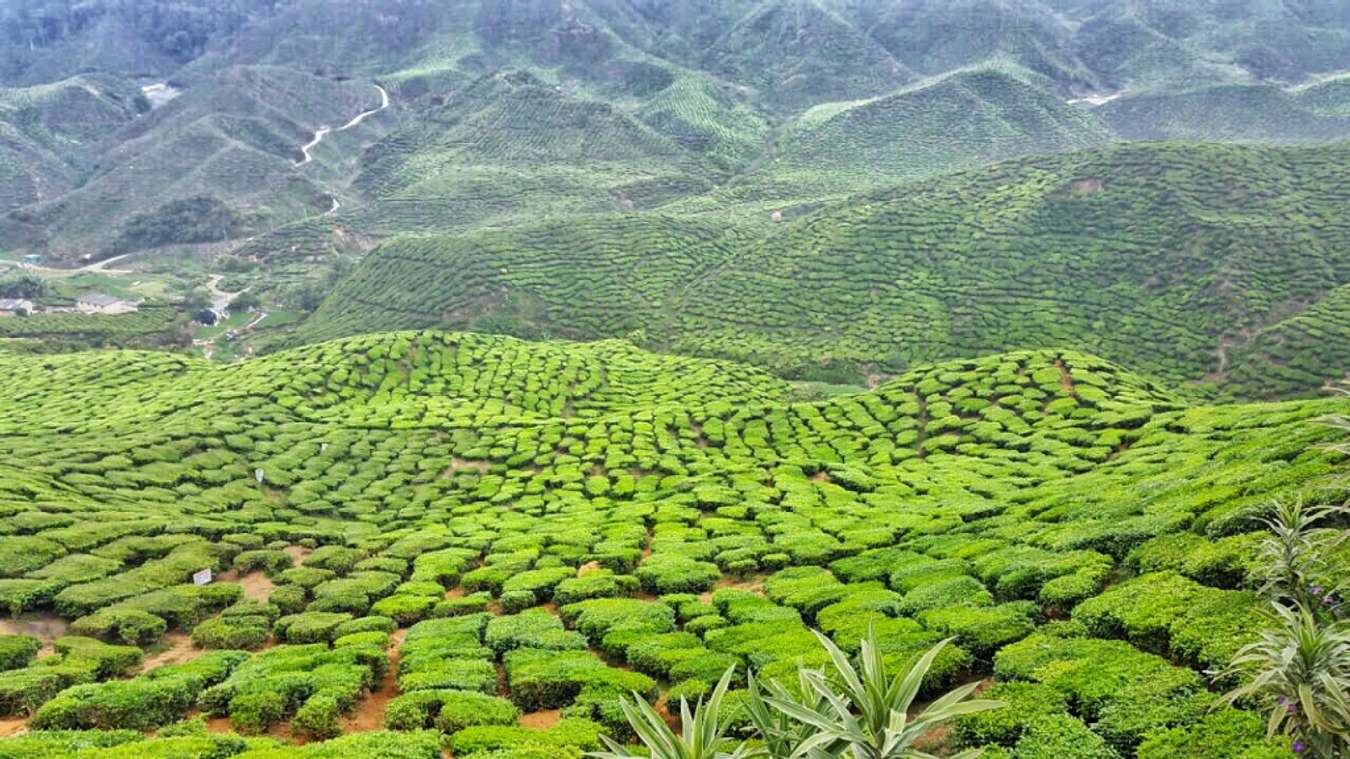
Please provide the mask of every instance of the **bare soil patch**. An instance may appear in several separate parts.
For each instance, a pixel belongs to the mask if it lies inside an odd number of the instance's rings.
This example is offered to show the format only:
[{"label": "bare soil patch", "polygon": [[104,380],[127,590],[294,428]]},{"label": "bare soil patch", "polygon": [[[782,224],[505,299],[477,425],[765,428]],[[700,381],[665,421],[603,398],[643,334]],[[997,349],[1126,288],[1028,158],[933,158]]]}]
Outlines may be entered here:
[{"label": "bare soil patch", "polygon": [[754,575],[743,578],[737,578],[724,575],[716,581],[712,590],[700,594],[699,599],[702,603],[711,603],[712,593],[719,589],[730,588],[750,592],[760,596],[764,595],[764,589],[765,575]]},{"label": "bare soil patch", "polygon": [[654,710],[661,716],[669,727],[678,734],[680,730],[680,719],[677,713],[672,713],[671,706],[668,694],[663,692],[657,701],[653,706]]},{"label": "bare soil patch", "polygon": [[0,719],[0,737],[14,737],[28,733],[27,718],[19,717],[8,718]]},{"label": "bare soil patch", "polygon": [[275,583],[264,573],[260,571],[250,573],[240,578],[236,570],[230,570],[217,578],[223,582],[233,582],[241,586],[245,597],[259,601],[266,602],[275,588]]},{"label": "bare soil patch", "polygon": [[66,634],[70,623],[59,615],[49,614],[26,614],[16,618],[0,619],[0,634],[17,635],[28,635],[36,638],[43,644],[37,655],[40,659],[54,652],[53,644],[56,639]]},{"label": "bare soil patch", "polygon": [[580,576],[584,576],[604,569],[598,561],[591,561],[582,565],[578,568],[577,575]]},{"label": "bare soil patch", "polygon": [[407,629],[400,629],[391,634],[388,653],[389,665],[384,677],[374,690],[357,704],[353,713],[344,720],[344,732],[348,733],[353,732],[378,730],[383,728],[385,712],[388,702],[399,695],[397,684],[397,670],[400,659],[400,648],[407,633]]},{"label": "bare soil patch", "polygon": [[1055,359],[1054,366],[1058,369],[1060,376],[1060,382],[1063,389],[1072,396],[1076,394],[1074,383],[1068,370],[1061,359]]},{"label": "bare soil patch", "polygon": [[298,565],[303,563],[304,559],[313,553],[313,549],[297,545],[291,545],[282,550],[291,557],[294,563]]},{"label": "bare soil patch", "polygon": [[519,723],[522,727],[532,730],[545,730],[553,727],[561,720],[561,710],[557,709],[529,713],[521,716]]},{"label": "bare soil patch", "polygon": [[467,470],[474,470],[481,474],[485,474],[490,470],[490,466],[489,462],[483,461],[473,461],[462,459],[456,457],[451,459],[451,464],[443,474],[444,477],[449,477],[460,471]]},{"label": "bare soil patch", "polygon": [[1071,190],[1074,194],[1081,195],[1088,195],[1100,193],[1104,190],[1104,180],[1097,178],[1091,178],[1073,181],[1071,184]]},{"label": "bare soil patch", "polygon": [[206,650],[193,648],[190,636],[180,632],[171,632],[166,634],[155,650],[143,660],[142,672],[147,672],[155,668],[166,665],[183,663],[194,659],[204,654]]}]

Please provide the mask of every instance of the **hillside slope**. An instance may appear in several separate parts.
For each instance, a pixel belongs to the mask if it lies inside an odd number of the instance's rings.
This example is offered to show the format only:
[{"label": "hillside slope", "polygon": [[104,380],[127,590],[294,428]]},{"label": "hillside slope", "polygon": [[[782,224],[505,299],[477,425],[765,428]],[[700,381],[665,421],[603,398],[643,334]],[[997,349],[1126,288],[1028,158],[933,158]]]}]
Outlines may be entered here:
[{"label": "hillside slope", "polygon": [[[761,234],[716,231],[716,224],[642,215],[537,225],[456,238],[423,237],[390,243],[372,252],[300,330],[307,340],[393,327],[461,326],[585,338],[623,335],[640,327],[649,341],[684,352],[743,359],[797,376],[857,377],[862,371],[884,373],[946,357],[1061,344],[1081,345],[1179,383],[1218,378],[1222,353],[1313,308],[1350,280],[1350,229],[1340,209],[1346,201],[1348,146],[1281,149],[1183,145],[1110,146],[1056,157],[1019,160],[863,196]],[[1312,392],[1344,371],[1343,342],[1335,341],[1302,359],[1298,377],[1266,386],[1250,378],[1234,391],[1246,397]],[[1328,300],[1320,318],[1340,322],[1340,309]]]},{"label": "hillside slope", "polygon": [[[644,0],[470,0],[395,3],[245,0],[48,3],[14,0],[0,12],[0,81],[22,89],[99,76],[126,91],[117,119],[85,119],[69,109],[54,131],[86,130],[70,157],[0,115],[0,234],[10,252],[70,259],[209,242],[210,252],[295,261],[333,258],[335,233],[367,238],[528,222],[541,216],[667,207],[670,212],[764,217],[783,207],[796,214],[882,184],[1018,156],[1138,138],[1257,141],[1328,140],[1350,138],[1341,96],[1332,89],[1284,92],[1350,69],[1350,19],[1326,4],[1109,2],[750,0],[686,3],[674,9]],[[392,106],[357,129],[328,135],[314,163],[297,168],[286,163],[322,126],[335,127],[380,102],[372,82],[392,96]],[[146,112],[136,88],[167,88],[182,97]],[[132,240],[146,226],[201,228],[193,233]],[[1128,95],[1097,111],[1071,101]],[[165,203],[197,198],[196,212]]]},{"label": "hillside slope", "polygon": [[[834,103],[815,107],[790,124],[773,153],[759,170],[772,182],[809,182],[859,192],[862,188],[939,174],[1028,154],[1047,154],[1092,146],[1113,140],[1110,130],[1095,116],[1068,104],[1019,74],[993,68],[961,71],[878,98],[852,103]],[[741,179],[752,184],[759,179],[754,173]]]}]

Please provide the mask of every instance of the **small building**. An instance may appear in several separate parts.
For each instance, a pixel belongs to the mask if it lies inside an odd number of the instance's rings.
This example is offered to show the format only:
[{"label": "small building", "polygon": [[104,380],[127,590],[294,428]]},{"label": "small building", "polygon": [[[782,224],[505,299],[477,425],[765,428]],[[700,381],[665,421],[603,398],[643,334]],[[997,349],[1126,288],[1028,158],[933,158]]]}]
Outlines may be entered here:
[{"label": "small building", "polygon": [[21,313],[28,314],[32,313],[34,309],[34,305],[32,301],[24,299],[0,299],[0,317],[10,317],[18,315]]},{"label": "small building", "polygon": [[39,254],[28,254],[23,256],[21,260],[23,264],[31,266],[37,266],[42,264],[44,260],[43,256]]},{"label": "small building", "polygon": [[89,293],[76,298],[76,307],[80,312],[88,314],[120,314],[133,312],[137,310],[137,304],[101,293]]}]

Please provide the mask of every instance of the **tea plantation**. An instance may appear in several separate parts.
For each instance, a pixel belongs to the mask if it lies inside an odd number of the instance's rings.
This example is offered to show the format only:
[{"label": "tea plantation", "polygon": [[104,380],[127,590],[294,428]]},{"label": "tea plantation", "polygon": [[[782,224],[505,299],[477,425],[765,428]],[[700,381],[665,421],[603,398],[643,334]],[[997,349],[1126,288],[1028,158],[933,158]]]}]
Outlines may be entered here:
[{"label": "tea plantation", "polygon": [[1342,289],[1350,280],[1350,235],[1343,208],[1350,201],[1347,146],[1274,148],[1171,144],[1109,146],[1048,157],[1027,158],[864,194],[790,222],[708,214],[676,205],[657,212],[560,218],[458,234],[398,236],[369,254],[296,332],[295,341],[311,341],[383,329],[442,327],[578,339],[625,336],[639,329],[647,345],[686,354],[741,359],[791,377],[862,382],[868,374],[890,375],[933,361],[1026,348],[1076,346],[1159,377],[1187,394],[1261,400],[1314,395],[1350,363]]},{"label": "tea plantation", "polygon": [[[227,366],[165,353],[129,351],[41,355],[0,350],[0,598],[10,611],[0,646],[3,757],[439,757],[507,758],[578,757],[606,736],[631,736],[618,699],[633,692],[655,702],[707,693],[730,664],[739,665],[726,717],[746,729],[744,675],[795,680],[797,663],[826,664],[815,629],[851,652],[872,628],[888,661],[904,665],[943,638],[953,638],[925,680],[925,693],[980,680],[1009,707],[964,718],[939,739],[950,748],[986,746],[989,757],[1076,759],[1293,756],[1284,742],[1267,742],[1261,716],[1219,707],[1212,677],[1261,626],[1253,560],[1272,498],[1343,499],[1345,457],[1324,447],[1340,434],[1317,420],[1350,411],[1350,401],[1332,399],[1246,405],[1190,405],[1164,385],[1092,356],[1059,350],[1020,351],[913,368],[865,393],[796,403],[783,379],[737,363],[649,354],[618,340],[578,345],[425,330],[340,339]],[[210,568],[215,581],[192,585],[192,573]]]}]

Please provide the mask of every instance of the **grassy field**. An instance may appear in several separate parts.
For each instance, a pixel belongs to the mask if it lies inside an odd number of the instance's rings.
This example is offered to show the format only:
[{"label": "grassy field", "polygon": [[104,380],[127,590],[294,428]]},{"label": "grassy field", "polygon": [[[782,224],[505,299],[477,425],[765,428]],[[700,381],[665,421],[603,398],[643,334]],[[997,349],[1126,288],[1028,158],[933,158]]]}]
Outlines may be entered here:
[{"label": "grassy field", "polygon": [[[626,343],[536,343],[458,333],[404,332],[335,341],[229,366],[157,353],[110,352],[34,357],[1,351],[0,506],[8,515],[0,542],[0,595],[18,620],[62,619],[71,626],[34,662],[41,640],[4,638],[15,653],[0,677],[3,709],[39,730],[3,745],[26,755],[87,756],[98,745],[168,757],[189,744],[222,756],[342,756],[354,740],[432,758],[443,741],[460,757],[575,756],[604,732],[624,734],[619,694],[701,693],[734,661],[770,677],[789,674],[798,659],[822,663],[813,628],[852,648],[870,624],[899,664],[946,635],[957,639],[930,674],[926,689],[987,677],[1012,703],[997,723],[959,722],[950,744],[1025,747],[1059,734],[1070,757],[1163,756],[1181,746],[1200,756],[1215,730],[1267,757],[1284,756],[1247,712],[1210,712],[1205,672],[1220,666],[1261,624],[1252,583],[1254,542],[1272,498],[1326,498],[1343,491],[1344,458],[1321,449],[1335,434],[1316,419],[1350,409],[1340,400],[1221,406],[1189,406],[1164,386],[1079,352],[1025,351],[918,368],[866,392],[795,404],[784,381],[745,365],[647,354]],[[285,751],[273,743],[381,727],[392,730]],[[191,573],[210,566],[221,579],[204,587],[186,584]],[[181,723],[199,710],[210,723]]]}]

